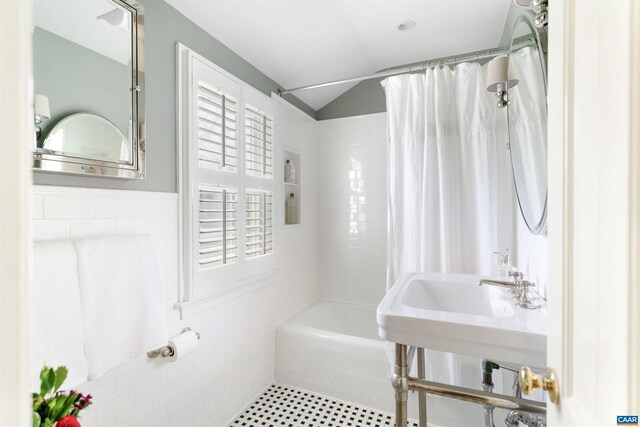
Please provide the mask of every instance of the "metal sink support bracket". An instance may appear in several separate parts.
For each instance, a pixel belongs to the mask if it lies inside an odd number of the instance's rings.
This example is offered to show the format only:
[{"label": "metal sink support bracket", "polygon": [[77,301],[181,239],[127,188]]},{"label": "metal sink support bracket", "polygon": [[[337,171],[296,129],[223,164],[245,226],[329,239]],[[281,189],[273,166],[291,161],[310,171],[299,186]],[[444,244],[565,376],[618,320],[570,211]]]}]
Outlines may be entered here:
[{"label": "metal sink support bracket", "polygon": [[[546,415],[546,403],[523,399],[511,396],[489,392],[476,390],[470,388],[450,385],[412,377],[408,375],[407,354],[407,345],[395,343],[395,361],[394,374],[392,378],[392,384],[395,391],[396,405],[396,426],[406,427],[408,410],[407,403],[409,390],[451,398],[468,402],[516,411],[542,415]],[[425,424],[419,427],[426,427],[426,412],[424,416]],[[422,413],[419,419],[423,419]]]}]

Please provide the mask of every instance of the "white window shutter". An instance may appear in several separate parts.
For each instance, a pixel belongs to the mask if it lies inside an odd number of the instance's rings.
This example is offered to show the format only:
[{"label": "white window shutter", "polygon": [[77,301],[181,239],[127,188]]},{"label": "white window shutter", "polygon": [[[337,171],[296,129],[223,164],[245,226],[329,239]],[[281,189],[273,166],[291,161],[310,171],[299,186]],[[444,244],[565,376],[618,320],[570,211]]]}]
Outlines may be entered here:
[{"label": "white window shutter", "polygon": [[224,168],[235,173],[238,164],[237,141],[238,118],[237,101],[231,96],[213,88],[201,81],[197,81],[197,127],[199,167],[214,169]]},{"label": "white window shutter", "polygon": [[196,293],[201,294],[224,290],[241,277],[239,252],[238,248],[244,246],[244,221],[239,219],[242,204],[239,191],[241,184],[239,173],[239,141],[238,128],[240,121],[238,110],[238,101],[241,95],[241,88],[239,83],[194,57],[191,78],[191,138],[190,145],[192,165],[191,172],[191,231],[192,269]]},{"label": "white window shutter", "polygon": [[246,171],[247,175],[272,179],[273,175],[273,117],[265,112],[247,103],[245,110],[245,133]]},{"label": "white window shutter", "polygon": [[274,175],[275,131],[274,126],[276,113],[274,104],[271,99],[254,90],[244,90],[243,95],[243,109],[245,120],[244,125],[245,133],[244,137],[245,171],[244,175],[246,207],[245,241],[244,250],[248,269],[258,271],[267,271],[275,266],[274,256],[275,244],[274,226],[275,208],[274,198],[275,190]]},{"label": "white window shutter", "polygon": [[253,190],[248,190],[246,194],[246,257],[249,259],[259,256],[266,255],[273,253],[273,197],[272,192]]},{"label": "white window shutter", "polygon": [[274,127],[276,115],[275,105],[271,99],[183,46],[179,45],[179,78],[180,192],[182,225],[181,230],[181,276],[185,282],[180,301],[187,302],[208,297],[231,288],[251,277],[273,271],[275,265],[274,190],[275,138]]},{"label": "white window shutter", "polygon": [[223,265],[236,263],[238,258],[237,233],[237,192],[235,188],[211,187],[204,185],[199,185],[198,218],[198,260],[200,271]]}]

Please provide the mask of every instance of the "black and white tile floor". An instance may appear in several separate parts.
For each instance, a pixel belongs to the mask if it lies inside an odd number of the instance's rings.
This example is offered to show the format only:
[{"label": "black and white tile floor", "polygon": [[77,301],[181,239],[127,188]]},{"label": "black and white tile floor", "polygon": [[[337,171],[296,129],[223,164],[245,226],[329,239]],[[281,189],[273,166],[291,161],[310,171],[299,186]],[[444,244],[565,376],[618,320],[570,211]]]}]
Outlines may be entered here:
[{"label": "black and white tile floor", "polygon": [[[230,427],[393,427],[395,423],[391,414],[386,413],[321,395],[281,385],[272,385],[261,395],[239,416],[231,423]],[[411,422],[410,427],[418,427],[417,423]]]}]

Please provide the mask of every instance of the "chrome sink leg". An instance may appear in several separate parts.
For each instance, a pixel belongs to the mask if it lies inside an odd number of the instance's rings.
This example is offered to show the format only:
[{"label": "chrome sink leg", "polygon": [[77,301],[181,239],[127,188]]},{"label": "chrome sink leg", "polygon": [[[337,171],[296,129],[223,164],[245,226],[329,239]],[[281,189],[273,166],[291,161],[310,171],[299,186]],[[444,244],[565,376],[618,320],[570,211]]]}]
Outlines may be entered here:
[{"label": "chrome sink leg", "polygon": [[[423,391],[418,391],[419,411],[419,427],[427,427],[427,410],[426,393]],[[425,352],[423,348],[417,348],[417,359],[418,379],[425,380]]]},{"label": "chrome sink leg", "polygon": [[403,344],[395,344],[395,361],[394,374],[392,377],[392,384],[395,390],[396,422],[396,427],[407,427],[407,411],[408,389],[408,384],[407,377],[408,373],[407,364],[407,346]]}]

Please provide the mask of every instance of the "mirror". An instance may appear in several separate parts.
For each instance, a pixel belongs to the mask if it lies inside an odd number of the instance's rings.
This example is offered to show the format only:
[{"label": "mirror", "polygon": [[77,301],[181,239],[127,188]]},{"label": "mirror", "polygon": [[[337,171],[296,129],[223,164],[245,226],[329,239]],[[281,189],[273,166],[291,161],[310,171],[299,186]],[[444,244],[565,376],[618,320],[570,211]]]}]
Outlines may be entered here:
[{"label": "mirror", "polygon": [[142,55],[143,43],[143,7],[134,0],[59,0],[34,0],[33,58],[35,103],[36,139],[34,151],[34,169],[52,172],[98,175],[141,180],[145,175],[144,109],[144,79]]},{"label": "mirror", "polygon": [[55,153],[65,153],[66,155],[117,163],[129,164],[132,157],[130,139],[124,135],[116,125],[98,115],[86,113],[79,113],[68,116],[55,125],[44,141],[42,148],[48,152]]},{"label": "mirror", "polygon": [[507,109],[510,154],[515,186],[520,210],[525,222],[533,234],[546,234],[547,192],[547,128],[546,49],[538,32],[534,27],[530,15],[524,13],[516,21],[513,29],[509,54],[509,78],[519,79],[519,83],[510,90]]}]

